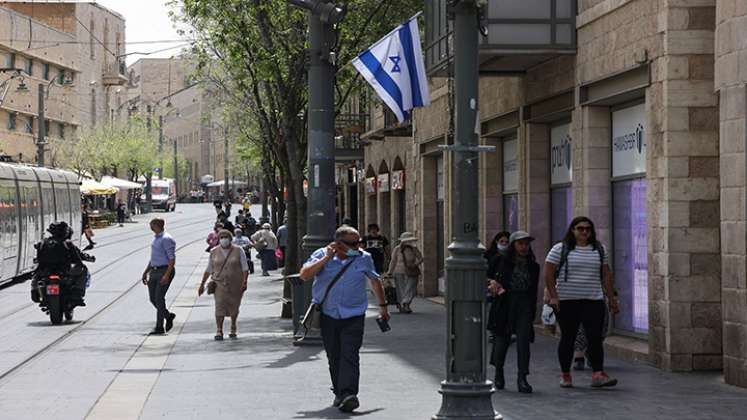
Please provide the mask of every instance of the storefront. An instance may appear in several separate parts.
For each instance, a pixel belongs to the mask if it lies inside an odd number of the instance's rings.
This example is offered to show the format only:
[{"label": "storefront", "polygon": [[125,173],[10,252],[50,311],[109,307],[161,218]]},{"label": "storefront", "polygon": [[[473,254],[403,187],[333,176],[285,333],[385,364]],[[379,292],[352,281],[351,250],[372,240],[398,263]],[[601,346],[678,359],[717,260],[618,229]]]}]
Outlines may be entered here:
[{"label": "storefront", "polygon": [[551,230],[551,244],[561,241],[566,232],[573,215],[572,184],[572,139],[570,133],[570,123],[562,123],[550,127],[550,170]]},{"label": "storefront", "polygon": [[518,193],[519,187],[518,164],[517,160],[518,142],[516,137],[505,138],[502,143],[503,171],[503,187],[502,191],[503,197],[503,222],[504,230],[511,232],[518,230]]},{"label": "storefront", "polygon": [[646,189],[647,191],[646,170],[645,104],[641,103],[620,106],[611,109],[612,197],[613,210],[612,219],[612,263],[615,276],[615,283],[620,303],[620,313],[614,319],[614,330],[624,334],[648,334],[648,266]]}]

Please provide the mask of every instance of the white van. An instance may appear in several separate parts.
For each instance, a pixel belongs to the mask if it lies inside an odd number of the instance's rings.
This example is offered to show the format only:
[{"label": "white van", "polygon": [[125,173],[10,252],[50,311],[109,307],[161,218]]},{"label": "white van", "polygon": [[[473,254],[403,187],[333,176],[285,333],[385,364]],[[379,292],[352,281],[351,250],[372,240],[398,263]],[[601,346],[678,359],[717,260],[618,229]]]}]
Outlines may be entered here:
[{"label": "white van", "polygon": [[165,211],[175,211],[176,203],[176,195],[175,186],[173,180],[165,179],[166,180],[156,179],[151,180],[152,209],[162,209]]}]

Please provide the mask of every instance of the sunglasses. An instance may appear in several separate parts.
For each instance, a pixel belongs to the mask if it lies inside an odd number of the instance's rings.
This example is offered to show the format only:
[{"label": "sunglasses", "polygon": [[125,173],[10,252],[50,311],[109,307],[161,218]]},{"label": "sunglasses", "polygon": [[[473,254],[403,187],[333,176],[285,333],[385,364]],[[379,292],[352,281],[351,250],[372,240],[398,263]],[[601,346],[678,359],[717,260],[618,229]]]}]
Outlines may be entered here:
[{"label": "sunglasses", "polygon": [[575,229],[576,230],[580,232],[589,232],[591,231],[591,227],[589,226],[576,226]]},{"label": "sunglasses", "polygon": [[358,241],[347,241],[339,240],[339,242],[349,247],[357,247],[359,243]]}]

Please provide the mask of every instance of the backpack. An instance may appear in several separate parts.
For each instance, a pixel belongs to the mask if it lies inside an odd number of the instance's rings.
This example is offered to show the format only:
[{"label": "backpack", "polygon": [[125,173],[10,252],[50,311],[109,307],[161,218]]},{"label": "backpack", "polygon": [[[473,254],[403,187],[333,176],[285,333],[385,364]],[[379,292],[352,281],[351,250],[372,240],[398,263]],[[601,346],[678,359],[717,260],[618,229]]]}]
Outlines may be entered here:
[{"label": "backpack", "polygon": [[[562,242],[561,255],[560,261],[556,269],[555,274],[556,281],[559,277],[561,268],[565,267],[564,274],[564,281],[567,282],[568,280],[568,266],[567,262],[570,251],[566,246],[565,242]],[[596,249],[600,257],[600,281],[604,280],[603,279],[603,271],[605,252],[603,247],[601,243],[597,242],[595,245],[595,249]]]}]

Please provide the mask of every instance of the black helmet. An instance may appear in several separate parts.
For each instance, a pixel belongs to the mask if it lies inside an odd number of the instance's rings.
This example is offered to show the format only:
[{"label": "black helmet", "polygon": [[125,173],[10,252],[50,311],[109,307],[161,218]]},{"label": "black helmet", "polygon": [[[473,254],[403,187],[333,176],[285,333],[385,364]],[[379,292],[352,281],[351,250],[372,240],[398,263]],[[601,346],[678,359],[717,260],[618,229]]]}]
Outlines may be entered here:
[{"label": "black helmet", "polygon": [[47,231],[54,237],[60,239],[68,239],[72,237],[72,230],[66,222],[62,221],[58,222],[51,223]]}]

